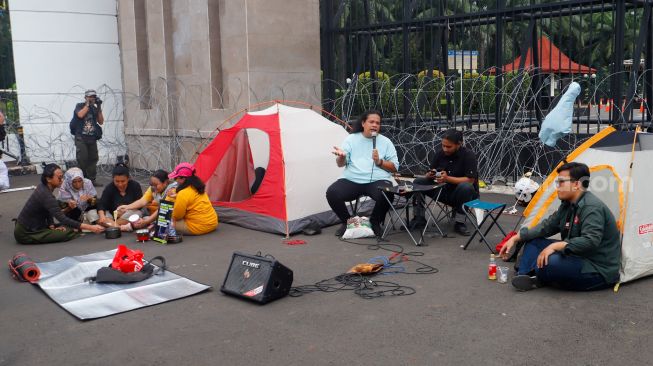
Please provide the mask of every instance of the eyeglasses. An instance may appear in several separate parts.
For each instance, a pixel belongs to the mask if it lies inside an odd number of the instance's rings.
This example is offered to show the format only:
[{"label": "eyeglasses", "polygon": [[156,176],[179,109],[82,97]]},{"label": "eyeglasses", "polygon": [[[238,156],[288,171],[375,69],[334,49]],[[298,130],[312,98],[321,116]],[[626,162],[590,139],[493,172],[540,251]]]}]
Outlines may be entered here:
[{"label": "eyeglasses", "polygon": [[573,179],[569,178],[556,178],[555,181],[555,185],[558,187],[562,185],[562,183],[566,182],[570,182],[574,181]]}]

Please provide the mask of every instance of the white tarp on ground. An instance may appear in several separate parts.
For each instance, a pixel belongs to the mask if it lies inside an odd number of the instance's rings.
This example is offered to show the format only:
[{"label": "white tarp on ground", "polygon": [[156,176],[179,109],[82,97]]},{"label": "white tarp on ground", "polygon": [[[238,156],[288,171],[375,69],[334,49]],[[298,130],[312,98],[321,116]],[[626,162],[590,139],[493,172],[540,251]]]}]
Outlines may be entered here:
[{"label": "white tarp on ground", "polygon": [[185,297],[207,290],[210,286],[198,283],[168,271],[153,276],[143,281],[130,284],[104,284],[85,282],[85,278],[95,276],[99,268],[108,266],[112,261],[116,250],[107,251],[72,257],[66,257],[50,262],[36,263],[41,272],[41,276],[37,284],[52,300],[78,318],[84,320],[93,319],[108,316]]}]

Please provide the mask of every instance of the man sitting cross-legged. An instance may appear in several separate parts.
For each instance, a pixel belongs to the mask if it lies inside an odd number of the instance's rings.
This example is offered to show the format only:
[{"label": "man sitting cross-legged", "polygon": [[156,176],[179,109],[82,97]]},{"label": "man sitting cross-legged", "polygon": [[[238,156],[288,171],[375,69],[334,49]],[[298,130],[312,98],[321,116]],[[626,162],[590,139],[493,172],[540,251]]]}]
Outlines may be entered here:
[{"label": "man sitting cross-legged", "polygon": [[[525,242],[524,251],[520,260],[517,274],[511,282],[517,290],[525,291],[542,286],[552,286],[569,290],[585,291],[603,289],[611,286],[618,282],[621,255],[620,236],[614,217],[608,207],[592,193],[587,191],[589,185],[590,171],[587,165],[574,162],[559,166],[556,182],[558,198],[562,201],[558,210],[533,228],[523,228],[502,247],[500,254],[504,260],[508,258],[511,249],[519,242]],[[546,238],[559,233],[562,239],[558,241]]]}]

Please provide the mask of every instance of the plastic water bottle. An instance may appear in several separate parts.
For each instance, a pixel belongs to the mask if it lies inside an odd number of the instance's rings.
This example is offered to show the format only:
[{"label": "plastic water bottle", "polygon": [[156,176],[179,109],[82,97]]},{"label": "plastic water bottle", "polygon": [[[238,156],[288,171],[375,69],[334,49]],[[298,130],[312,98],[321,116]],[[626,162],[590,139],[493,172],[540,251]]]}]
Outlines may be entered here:
[{"label": "plastic water bottle", "polygon": [[170,222],[170,226],[169,226],[167,235],[171,237],[176,237],[176,231],[172,222]]},{"label": "plastic water bottle", "polygon": [[496,276],[497,266],[494,254],[491,254],[488,269],[488,279],[491,280],[496,280]]}]

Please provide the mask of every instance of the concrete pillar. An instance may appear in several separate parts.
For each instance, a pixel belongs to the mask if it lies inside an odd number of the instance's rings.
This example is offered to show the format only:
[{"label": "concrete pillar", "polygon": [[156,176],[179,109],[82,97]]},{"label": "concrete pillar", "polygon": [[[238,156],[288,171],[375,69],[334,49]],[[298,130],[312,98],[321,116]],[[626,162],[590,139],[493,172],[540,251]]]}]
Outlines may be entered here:
[{"label": "concrete pillar", "polygon": [[[319,0],[119,0],[118,13],[121,55],[124,79],[126,140],[133,166],[146,169],[169,168],[178,161],[189,160],[205,139],[228,117],[242,109],[253,107],[258,103],[276,99],[297,100],[317,105],[321,105],[319,17]],[[143,87],[149,80],[149,97]]]}]

